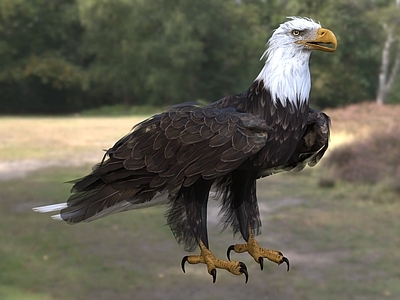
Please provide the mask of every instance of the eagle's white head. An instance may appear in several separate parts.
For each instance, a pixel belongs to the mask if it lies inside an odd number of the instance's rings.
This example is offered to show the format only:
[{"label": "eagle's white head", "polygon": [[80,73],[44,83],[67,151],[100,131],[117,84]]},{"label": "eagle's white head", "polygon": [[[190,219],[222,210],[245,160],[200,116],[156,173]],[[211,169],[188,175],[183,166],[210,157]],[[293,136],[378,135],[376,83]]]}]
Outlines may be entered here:
[{"label": "eagle's white head", "polygon": [[[335,35],[328,29],[322,28],[320,24],[308,18],[289,17],[290,20],[280,25],[274,32],[268,42],[268,47],[260,59],[266,58],[265,65],[256,79],[264,81],[264,88],[268,90],[271,94],[271,98],[275,105],[279,100],[285,107],[288,101],[297,106],[298,104],[308,102],[311,87],[311,83],[309,67],[309,59],[313,50],[318,50],[328,52],[332,52],[336,50],[337,42]],[[331,44],[331,47],[326,46]]]}]

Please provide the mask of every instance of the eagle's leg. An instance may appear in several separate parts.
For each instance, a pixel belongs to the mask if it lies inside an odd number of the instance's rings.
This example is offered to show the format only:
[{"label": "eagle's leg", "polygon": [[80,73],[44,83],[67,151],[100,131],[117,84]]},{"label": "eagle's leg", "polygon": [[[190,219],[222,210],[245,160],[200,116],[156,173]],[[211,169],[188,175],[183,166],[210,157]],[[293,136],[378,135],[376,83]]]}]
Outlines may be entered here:
[{"label": "eagle's leg", "polygon": [[195,218],[189,220],[187,225],[191,228],[191,231],[195,237],[200,248],[200,255],[194,255],[186,256],[182,259],[181,266],[184,273],[185,271],[185,263],[196,264],[202,263],[207,265],[208,272],[213,278],[213,284],[216,280],[217,269],[224,269],[235,275],[245,274],[247,284],[248,279],[247,267],[243,262],[221,260],[215,257],[215,256],[209,249],[207,230],[207,210],[208,196],[212,183],[201,179],[192,186],[184,188],[181,191],[185,200],[186,208],[186,214]]},{"label": "eagle's leg", "polygon": [[230,261],[230,251],[234,250],[233,251],[237,253],[241,253],[248,252],[260,266],[261,270],[263,270],[263,266],[264,258],[266,258],[271,261],[276,263],[279,265],[285,262],[287,265],[287,271],[289,271],[290,264],[288,259],[283,256],[282,252],[276,250],[268,249],[260,247],[258,243],[255,239],[250,229],[249,233],[249,237],[246,244],[240,244],[232,245],[228,248],[227,252],[227,256]]},{"label": "eagle's leg", "polygon": [[280,251],[268,249],[260,247],[254,237],[254,234],[258,233],[261,226],[256,194],[256,184],[257,174],[250,171],[246,172],[232,172],[231,193],[231,204],[230,208],[232,213],[236,216],[236,220],[233,223],[234,228],[239,231],[246,242],[245,244],[238,244],[230,246],[227,251],[227,256],[230,261],[230,251],[234,251],[238,253],[248,252],[260,266],[261,270],[263,269],[263,263],[265,258],[280,265],[284,262],[287,264],[287,270],[289,270],[289,261]]}]

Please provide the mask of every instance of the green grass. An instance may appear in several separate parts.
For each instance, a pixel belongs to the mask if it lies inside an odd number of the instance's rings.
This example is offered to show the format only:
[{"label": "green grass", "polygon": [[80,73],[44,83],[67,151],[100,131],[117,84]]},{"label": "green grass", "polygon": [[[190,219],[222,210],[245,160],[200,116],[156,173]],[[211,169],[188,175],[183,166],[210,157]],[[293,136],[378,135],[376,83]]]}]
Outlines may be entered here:
[{"label": "green grass", "polygon": [[[0,266],[0,298],[9,297],[17,290],[28,297],[48,294],[49,299],[87,299],[88,293],[98,287],[116,292],[121,291],[121,287],[144,286],[148,285],[148,280],[157,275],[151,271],[152,262],[146,263],[146,259],[151,257],[146,254],[147,245],[141,245],[142,238],[136,228],[141,227],[142,221],[152,219],[146,226],[151,233],[165,241],[167,236],[170,243],[175,246],[160,214],[156,213],[158,209],[149,209],[130,218],[123,214],[94,223],[75,226],[70,226],[65,223],[52,221],[48,215],[40,215],[32,212],[31,207],[42,204],[64,201],[68,193],[69,185],[61,183],[78,176],[78,172],[71,170],[58,171],[50,169],[21,180],[13,180],[0,183],[2,205],[0,233],[2,240]],[[141,256],[145,258],[138,261],[131,259]],[[145,242],[152,241],[151,236]]]},{"label": "green grass", "polygon": [[[400,202],[376,202],[363,198],[363,187],[341,183],[330,189],[321,189],[317,185],[321,170],[309,170],[301,174],[274,176],[258,182],[259,198],[263,220],[263,233],[258,239],[261,245],[282,250],[291,260],[291,271],[287,273],[284,267],[266,262],[264,272],[246,254],[232,254],[232,259],[244,261],[248,266],[250,275],[249,283],[245,286],[243,277],[236,277],[223,271],[218,271],[217,283],[213,286],[204,266],[187,265],[185,275],[180,269],[180,260],[185,253],[175,242],[163,218],[164,207],[158,207],[118,214],[87,224],[69,225],[51,220],[49,216],[32,212],[31,207],[39,205],[66,201],[70,185],[62,183],[83,175],[91,169],[87,166],[83,168],[53,168],[34,173],[25,178],[0,182],[1,209],[0,214],[0,299],[233,299],[252,298],[291,299],[397,299],[400,294],[399,280],[400,246]],[[236,241],[228,230],[219,234],[221,228],[210,218],[210,246],[217,256],[223,258],[227,247]],[[263,210],[266,206],[274,209],[270,212]]]}]

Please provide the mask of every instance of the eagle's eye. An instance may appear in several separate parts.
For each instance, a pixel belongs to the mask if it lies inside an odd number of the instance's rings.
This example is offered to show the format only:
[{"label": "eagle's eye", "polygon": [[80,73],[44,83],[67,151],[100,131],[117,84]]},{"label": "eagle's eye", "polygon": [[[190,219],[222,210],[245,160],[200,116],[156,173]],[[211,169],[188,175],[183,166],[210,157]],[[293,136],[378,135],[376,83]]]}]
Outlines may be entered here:
[{"label": "eagle's eye", "polygon": [[293,31],[292,29],[292,34],[293,36],[297,36],[300,35],[301,32],[299,30],[295,29]]}]

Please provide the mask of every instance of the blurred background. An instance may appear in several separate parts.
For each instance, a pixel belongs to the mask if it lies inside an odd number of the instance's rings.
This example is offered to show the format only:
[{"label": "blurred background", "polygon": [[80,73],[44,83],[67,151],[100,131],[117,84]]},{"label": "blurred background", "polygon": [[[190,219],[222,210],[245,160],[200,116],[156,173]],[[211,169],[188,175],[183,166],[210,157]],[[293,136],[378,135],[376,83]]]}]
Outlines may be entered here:
[{"label": "blurred background", "polygon": [[[400,299],[400,200],[400,75],[400,0],[328,0],[324,1],[230,0],[0,0],[0,211],[0,299],[234,299]],[[307,16],[319,21],[337,35],[339,45],[335,54],[314,53],[311,59],[312,86],[311,105],[325,111],[332,119],[331,147],[319,166],[302,172],[277,175],[258,181],[258,195],[263,222],[263,233],[258,240],[262,246],[281,250],[291,261],[291,272],[267,263],[263,272],[248,256],[236,254],[233,259],[244,261],[250,270],[249,284],[245,285],[243,279],[219,270],[215,285],[203,266],[187,266],[185,275],[180,268],[180,260],[186,254],[176,242],[165,223],[163,206],[120,214],[91,223],[71,226],[32,212],[31,207],[67,200],[70,184],[63,183],[87,174],[108,148],[137,122],[173,104],[187,101],[212,102],[224,96],[246,90],[264,65],[259,59],[273,30],[285,20],[286,16]],[[222,259],[228,246],[239,241],[230,231],[220,232],[217,201],[211,201],[209,225],[211,250]]]}]

